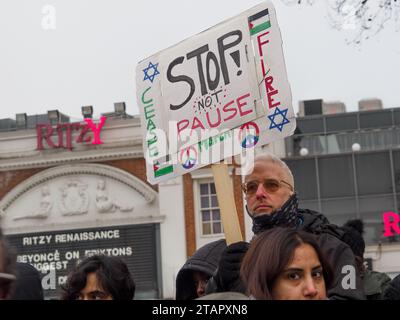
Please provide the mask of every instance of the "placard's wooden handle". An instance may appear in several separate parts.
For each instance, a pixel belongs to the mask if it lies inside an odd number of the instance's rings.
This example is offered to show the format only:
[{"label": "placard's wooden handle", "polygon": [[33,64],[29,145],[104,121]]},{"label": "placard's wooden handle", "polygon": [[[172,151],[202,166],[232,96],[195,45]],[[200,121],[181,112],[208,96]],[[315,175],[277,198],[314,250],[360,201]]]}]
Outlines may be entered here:
[{"label": "placard's wooden handle", "polygon": [[225,234],[226,241],[228,245],[236,242],[243,241],[238,217],[234,199],[233,186],[229,174],[227,165],[222,163],[214,164],[211,165],[214,177],[217,195],[220,211],[222,222]]}]

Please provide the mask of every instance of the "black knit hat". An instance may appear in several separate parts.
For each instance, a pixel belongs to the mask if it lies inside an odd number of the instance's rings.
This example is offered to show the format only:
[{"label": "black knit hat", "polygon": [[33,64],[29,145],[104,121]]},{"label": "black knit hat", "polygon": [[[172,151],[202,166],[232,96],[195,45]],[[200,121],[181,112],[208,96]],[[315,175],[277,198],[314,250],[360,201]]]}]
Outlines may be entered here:
[{"label": "black knit hat", "polygon": [[365,242],[362,235],[364,231],[363,221],[359,219],[353,220],[348,220],[342,228],[346,231],[344,235],[341,240],[346,243],[350,247],[356,257],[357,256],[363,258],[364,253],[365,249]]},{"label": "black knit hat", "polygon": [[398,275],[391,281],[383,293],[383,299],[386,300],[400,300],[400,275]]}]

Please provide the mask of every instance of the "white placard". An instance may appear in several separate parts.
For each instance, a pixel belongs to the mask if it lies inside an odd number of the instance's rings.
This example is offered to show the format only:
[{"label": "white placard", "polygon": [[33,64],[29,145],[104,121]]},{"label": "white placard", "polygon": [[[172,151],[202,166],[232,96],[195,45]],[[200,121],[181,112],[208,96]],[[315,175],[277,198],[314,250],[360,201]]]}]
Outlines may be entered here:
[{"label": "white placard", "polygon": [[296,126],[295,116],[292,106],[290,87],[287,78],[282,49],[282,42],[274,8],[271,1],[267,1],[241,14],[142,61],[138,64],[136,72],[137,96],[142,123],[144,149],[146,153],[148,181],[153,184],[172,178],[235,155],[252,153],[254,146],[264,145],[292,134]]}]

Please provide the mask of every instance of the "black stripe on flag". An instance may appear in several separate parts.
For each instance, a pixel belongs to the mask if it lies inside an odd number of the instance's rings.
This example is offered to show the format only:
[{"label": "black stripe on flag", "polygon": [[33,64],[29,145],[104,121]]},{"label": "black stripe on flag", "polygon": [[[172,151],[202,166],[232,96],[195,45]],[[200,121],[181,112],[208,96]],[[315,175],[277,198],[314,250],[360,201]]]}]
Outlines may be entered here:
[{"label": "black stripe on flag", "polygon": [[249,17],[248,16],[248,21],[251,22],[260,18],[266,15],[268,15],[268,9],[266,9],[262,11],[257,13],[258,14],[253,15]]}]

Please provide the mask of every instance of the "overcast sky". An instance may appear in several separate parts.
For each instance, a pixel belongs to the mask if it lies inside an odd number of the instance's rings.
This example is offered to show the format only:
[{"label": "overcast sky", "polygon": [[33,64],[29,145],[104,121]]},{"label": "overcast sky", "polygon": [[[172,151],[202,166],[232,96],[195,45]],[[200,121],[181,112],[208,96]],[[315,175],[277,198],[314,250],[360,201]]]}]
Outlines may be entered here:
[{"label": "overcast sky", "polygon": [[[0,0],[0,118],[15,117],[15,113],[39,114],[51,109],[57,109],[78,119],[82,105],[94,105],[95,116],[103,112],[113,111],[113,102],[126,101],[128,114],[137,114],[135,91],[135,66],[141,60],[184,39],[196,34],[261,2],[257,0],[146,0]],[[299,100],[321,98],[326,101],[339,100],[345,102],[348,111],[356,111],[358,100],[370,97],[382,98],[385,108],[400,107],[400,32],[395,32],[393,25],[389,25],[377,36],[359,46],[345,44],[352,31],[340,32],[331,28],[326,17],[326,6],[323,0],[312,6],[284,6],[280,0],[274,0],[278,21],[281,29],[286,64],[293,97],[293,104],[296,111]],[[55,9],[55,29],[44,29],[43,24],[49,28],[48,19],[49,10]]]}]

